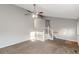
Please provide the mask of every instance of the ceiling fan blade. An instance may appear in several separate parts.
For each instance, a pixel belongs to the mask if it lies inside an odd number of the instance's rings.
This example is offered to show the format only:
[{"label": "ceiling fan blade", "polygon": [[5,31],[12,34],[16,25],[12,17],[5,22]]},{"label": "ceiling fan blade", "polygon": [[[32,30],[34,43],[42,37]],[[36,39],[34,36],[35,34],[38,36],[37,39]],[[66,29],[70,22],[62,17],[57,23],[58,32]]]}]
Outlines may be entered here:
[{"label": "ceiling fan blade", "polygon": [[38,15],[41,17],[45,19],[47,19],[51,20],[52,18],[55,19],[63,19],[65,18],[57,17],[50,16],[44,15]]},{"label": "ceiling fan blade", "polygon": [[40,14],[39,12],[39,16],[43,17],[54,18],[52,16],[48,16],[44,14],[43,13],[42,11]]},{"label": "ceiling fan blade", "polygon": [[44,15],[37,15],[43,18],[55,18],[55,17]]},{"label": "ceiling fan blade", "polygon": [[31,11],[26,9],[27,12],[32,13],[34,12]]},{"label": "ceiling fan blade", "polygon": [[24,14],[27,15],[31,15],[31,13],[26,13],[28,14]]}]

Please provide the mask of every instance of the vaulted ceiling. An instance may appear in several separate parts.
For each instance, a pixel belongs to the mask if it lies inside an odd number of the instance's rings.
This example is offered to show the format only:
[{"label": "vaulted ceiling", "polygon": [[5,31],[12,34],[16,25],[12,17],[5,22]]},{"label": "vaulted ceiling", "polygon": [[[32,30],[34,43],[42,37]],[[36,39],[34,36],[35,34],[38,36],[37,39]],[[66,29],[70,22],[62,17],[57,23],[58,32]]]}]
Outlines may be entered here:
[{"label": "vaulted ceiling", "polygon": [[[77,19],[79,16],[79,5],[77,4],[37,4],[38,11],[43,11],[44,13],[43,14],[47,16],[53,17],[57,17],[66,18]],[[33,4],[18,4],[15,6],[23,7],[21,8],[27,9],[31,11],[33,11],[33,7],[34,9]]]}]

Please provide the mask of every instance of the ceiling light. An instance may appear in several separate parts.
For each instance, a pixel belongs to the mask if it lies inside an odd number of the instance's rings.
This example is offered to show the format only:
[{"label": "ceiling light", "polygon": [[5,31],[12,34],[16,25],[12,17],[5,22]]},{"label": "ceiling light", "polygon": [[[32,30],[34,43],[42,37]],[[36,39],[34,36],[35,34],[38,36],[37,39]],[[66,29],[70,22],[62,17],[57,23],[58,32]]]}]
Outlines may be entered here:
[{"label": "ceiling light", "polygon": [[37,18],[39,16],[36,14],[32,14],[33,19],[34,18]]}]

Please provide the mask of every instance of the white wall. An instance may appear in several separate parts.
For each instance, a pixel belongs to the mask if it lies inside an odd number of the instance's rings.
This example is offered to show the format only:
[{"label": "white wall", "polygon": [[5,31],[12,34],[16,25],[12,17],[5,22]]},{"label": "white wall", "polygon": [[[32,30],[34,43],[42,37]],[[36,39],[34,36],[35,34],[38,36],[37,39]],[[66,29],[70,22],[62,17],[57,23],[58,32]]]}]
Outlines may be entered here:
[{"label": "white wall", "polygon": [[[54,34],[57,38],[62,39],[68,40],[72,40],[76,41],[77,40],[76,37],[77,39],[76,34],[76,20],[72,19],[58,18],[54,18],[56,17],[52,18],[51,19],[51,25],[53,29]],[[50,19],[49,17],[48,19]]]},{"label": "white wall", "polygon": [[14,44],[24,41],[27,41],[25,40],[29,39],[30,32],[32,31],[33,23],[31,17],[32,16],[27,16],[23,14],[27,13],[25,10],[15,6],[11,5],[0,5],[0,48]]},{"label": "white wall", "polygon": [[78,46],[79,44],[79,18],[77,21],[77,34]]},{"label": "white wall", "polygon": [[79,20],[77,20],[77,33],[79,39]]}]

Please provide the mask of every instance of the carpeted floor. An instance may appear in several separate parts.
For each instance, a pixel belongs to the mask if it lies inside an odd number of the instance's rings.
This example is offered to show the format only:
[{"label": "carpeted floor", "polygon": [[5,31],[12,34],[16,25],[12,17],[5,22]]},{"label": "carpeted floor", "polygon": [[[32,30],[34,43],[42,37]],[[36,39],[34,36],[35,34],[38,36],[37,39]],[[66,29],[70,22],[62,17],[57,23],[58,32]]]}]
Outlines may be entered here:
[{"label": "carpeted floor", "polygon": [[3,48],[0,49],[0,54],[78,54],[79,52],[79,47],[77,46],[72,46],[68,44],[67,43],[66,45],[64,40],[54,40],[50,41],[52,40],[48,40],[44,42],[39,41],[31,42],[32,41],[27,41],[17,44]]}]

